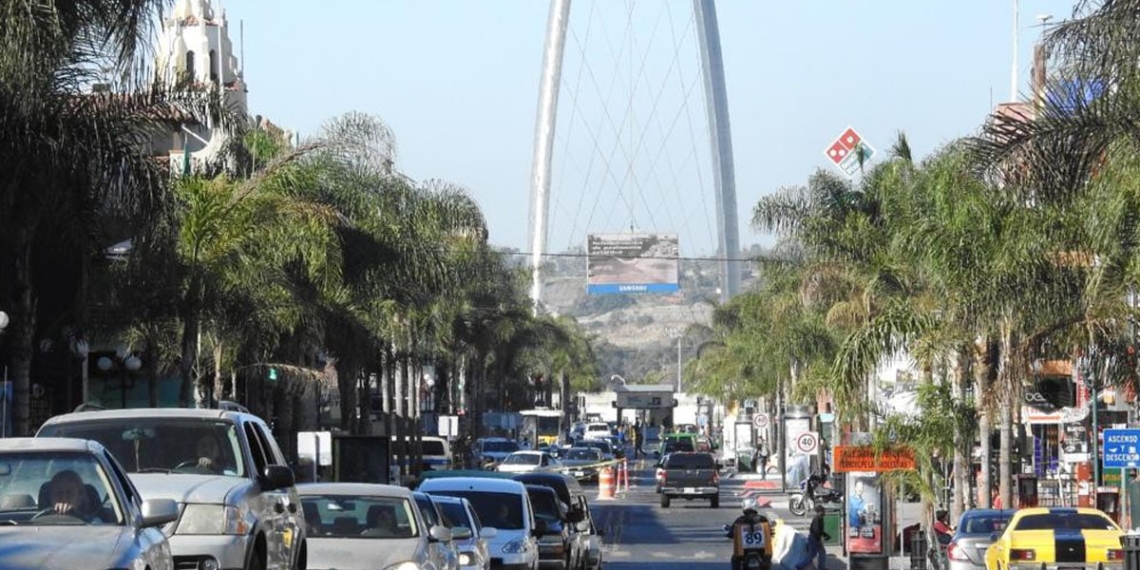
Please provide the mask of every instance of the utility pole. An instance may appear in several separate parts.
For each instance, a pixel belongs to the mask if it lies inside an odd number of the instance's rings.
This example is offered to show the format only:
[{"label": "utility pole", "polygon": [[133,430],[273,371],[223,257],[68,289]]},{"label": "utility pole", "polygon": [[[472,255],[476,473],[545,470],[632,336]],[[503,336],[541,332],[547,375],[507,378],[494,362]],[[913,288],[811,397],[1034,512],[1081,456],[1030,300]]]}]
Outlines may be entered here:
[{"label": "utility pole", "polygon": [[1016,102],[1018,99],[1018,59],[1018,41],[1019,7],[1019,0],[1013,0],[1013,16],[1012,39],[1012,60],[1011,69],[1010,102]]},{"label": "utility pole", "polygon": [[677,343],[677,362],[676,385],[676,391],[679,395],[683,390],[682,381],[682,342],[684,335],[683,329],[674,327],[669,327],[666,330],[670,338],[676,339]]}]

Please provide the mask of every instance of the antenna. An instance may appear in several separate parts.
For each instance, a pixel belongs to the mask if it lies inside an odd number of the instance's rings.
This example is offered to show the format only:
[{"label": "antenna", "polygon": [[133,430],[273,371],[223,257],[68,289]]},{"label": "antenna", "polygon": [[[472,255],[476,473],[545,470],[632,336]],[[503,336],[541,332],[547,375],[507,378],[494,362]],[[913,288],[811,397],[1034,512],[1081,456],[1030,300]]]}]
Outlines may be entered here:
[{"label": "antenna", "polygon": [[1043,29],[1048,25],[1048,22],[1054,17],[1050,14],[1040,14],[1036,16],[1036,18]]}]

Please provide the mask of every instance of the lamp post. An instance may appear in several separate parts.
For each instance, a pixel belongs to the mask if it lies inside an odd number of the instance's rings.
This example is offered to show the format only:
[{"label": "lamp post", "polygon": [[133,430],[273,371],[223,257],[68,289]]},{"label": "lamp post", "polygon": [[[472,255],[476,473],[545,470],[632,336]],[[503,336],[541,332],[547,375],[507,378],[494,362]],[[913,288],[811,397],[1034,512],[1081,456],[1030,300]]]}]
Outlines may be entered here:
[{"label": "lamp post", "polygon": [[670,327],[667,331],[670,337],[677,340],[677,364],[676,387],[676,391],[679,395],[682,391],[682,341],[684,334],[682,329]]},{"label": "lamp post", "polygon": [[1090,391],[1091,402],[1092,432],[1090,439],[1090,445],[1092,449],[1092,471],[1094,488],[1099,488],[1101,480],[1100,465],[1100,457],[1099,420],[1098,416],[1100,392],[1109,370],[1113,368],[1115,356],[1109,355],[1101,356],[1098,349],[1094,347],[1089,350],[1089,355],[1081,357],[1078,361],[1084,373],[1085,382]]},{"label": "lamp post", "polygon": [[120,344],[117,348],[114,357],[102,356],[96,361],[96,365],[99,370],[104,373],[108,373],[117,368],[120,374],[120,393],[121,407],[126,410],[127,406],[128,374],[135,374],[141,367],[141,360],[136,356],[124,345]]}]

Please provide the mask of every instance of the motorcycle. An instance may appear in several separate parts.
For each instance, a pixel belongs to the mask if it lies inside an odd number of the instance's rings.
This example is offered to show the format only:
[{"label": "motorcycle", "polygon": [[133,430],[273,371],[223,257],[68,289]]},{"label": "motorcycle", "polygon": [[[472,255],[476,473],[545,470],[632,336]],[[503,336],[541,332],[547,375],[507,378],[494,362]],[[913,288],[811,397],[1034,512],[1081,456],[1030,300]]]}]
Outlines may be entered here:
[{"label": "motorcycle", "polygon": [[813,510],[816,504],[842,503],[842,496],[838,491],[823,487],[826,480],[822,475],[814,474],[800,484],[800,491],[792,494],[789,503],[789,509],[794,516],[803,516]]},{"label": "motorcycle", "polygon": [[753,521],[738,521],[732,525],[724,525],[724,530],[733,539],[733,555],[731,559],[731,570],[770,570],[772,555],[772,533],[770,523],[763,517]]}]

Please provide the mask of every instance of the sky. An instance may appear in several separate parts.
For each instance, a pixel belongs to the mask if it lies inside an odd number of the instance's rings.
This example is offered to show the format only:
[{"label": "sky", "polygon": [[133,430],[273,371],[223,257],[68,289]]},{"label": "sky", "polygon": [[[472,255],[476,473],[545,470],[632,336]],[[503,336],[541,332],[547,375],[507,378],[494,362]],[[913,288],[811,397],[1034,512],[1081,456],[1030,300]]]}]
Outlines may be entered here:
[{"label": "sky", "polygon": [[[304,136],[315,135],[326,120],[351,110],[375,114],[393,129],[397,142],[397,168],[415,180],[440,179],[466,188],[485,213],[493,244],[529,251],[530,182],[538,92],[549,2],[540,0],[212,0],[226,11],[234,44],[240,43],[251,111]],[[975,133],[994,104],[1010,100],[1013,0],[717,0],[732,132],[741,245],[772,243],[773,238],[750,227],[751,210],[762,196],[805,182],[816,169],[831,168],[824,150],[850,125],[884,155],[900,132],[905,132],[917,157],[925,156],[951,140]],[[584,244],[586,233],[636,230],[679,233],[683,256],[715,251],[714,198],[698,55],[690,0],[572,0],[557,124],[551,204],[550,249],[556,251]],[[1040,35],[1039,13],[1063,20],[1072,12],[1071,0],[1019,0],[1019,90],[1028,86],[1032,45]]]}]

